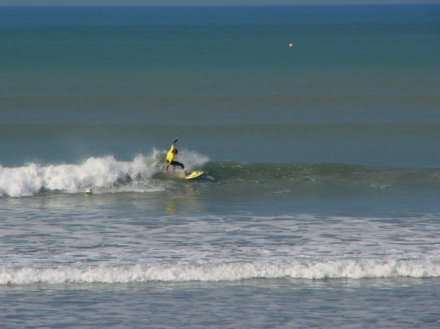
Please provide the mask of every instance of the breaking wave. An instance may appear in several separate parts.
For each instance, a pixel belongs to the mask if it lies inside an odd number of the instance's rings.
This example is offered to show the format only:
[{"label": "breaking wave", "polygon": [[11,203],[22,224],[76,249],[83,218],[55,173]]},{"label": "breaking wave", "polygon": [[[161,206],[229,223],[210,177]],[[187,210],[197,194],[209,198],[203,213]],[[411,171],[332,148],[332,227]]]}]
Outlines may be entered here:
[{"label": "breaking wave", "polygon": [[77,267],[70,266],[43,268],[25,267],[19,268],[0,268],[0,284],[15,284],[20,285],[40,283],[53,284],[80,283],[125,283],[161,281],[167,282],[208,281],[234,281],[250,279],[277,279],[284,278],[317,280],[328,279],[355,279],[378,278],[429,278],[440,277],[440,262],[436,261],[422,260],[379,261],[373,260],[337,260],[311,263],[294,262],[281,264],[247,263],[228,263],[213,265],[160,265],[150,266],[146,265]]},{"label": "breaking wave", "polygon": [[[286,191],[302,191],[308,188],[324,189],[340,187],[347,191],[366,188],[376,190],[426,188],[440,189],[440,168],[406,168],[372,167],[356,165],[331,163],[249,163],[227,162],[212,162],[205,156],[193,151],[183,150],[179,155],[179,160],[186,164],[187,169],[203,169],[209,181],[239,190],[241,189],[279,193]],[[152,182],[157,178],[164,178],[160,174],[164,164],[165,151],[154,150],[150,155],[138,155],[129,161],[121,161],[112,156],[92,157],[79,164],[59,164],[41,165],[37,163],[31,163],[21,167],[0,167],[0,196],[21,197],[34,195],[42,191],[59,191],[67,193],[83,192],[87,186],[96,187],[104,192],[109,191],[116,191],[132,192],[159,191],[164,189],[163,185]],[[280,192],[280,185],[284,189]]]},{"label": "breaking wave", "polygon": [[[24,166],[8,168],[0,166],[0,196],[20,197],[31,196],[43,191],[61,191],[67,193],[83,192],[86,187],[94,187],[102,189],[112,189],[116,186],[134,181],[143,183],[141,191],[156,191],[159,187],[151,183],[151,178],[163,168],[164,151],[154,150],[149,156],[138,155],[129,161],[116,160],[114,156],[92,157],[79,164],[57,164],[43,165],[36,163],[30,163]],[[184,150],[180,156],[187,163],[188,167],[200,165],[206,162],[207,158],[195,152]],[[134,189],[122,187],[122,191],[130,191]]]}]

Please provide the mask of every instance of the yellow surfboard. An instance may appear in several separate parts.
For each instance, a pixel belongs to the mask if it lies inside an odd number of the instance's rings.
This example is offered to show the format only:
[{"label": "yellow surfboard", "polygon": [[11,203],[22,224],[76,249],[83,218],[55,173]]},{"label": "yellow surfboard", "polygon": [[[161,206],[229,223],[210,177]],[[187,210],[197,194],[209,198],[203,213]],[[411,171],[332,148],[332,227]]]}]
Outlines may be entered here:
[{"label": "yellow surfboard", "polygon": [[192,172],[184,177],[186,179],[193,179],[200,176],[204,174],[204,172],[202,171],[192,171]]}]

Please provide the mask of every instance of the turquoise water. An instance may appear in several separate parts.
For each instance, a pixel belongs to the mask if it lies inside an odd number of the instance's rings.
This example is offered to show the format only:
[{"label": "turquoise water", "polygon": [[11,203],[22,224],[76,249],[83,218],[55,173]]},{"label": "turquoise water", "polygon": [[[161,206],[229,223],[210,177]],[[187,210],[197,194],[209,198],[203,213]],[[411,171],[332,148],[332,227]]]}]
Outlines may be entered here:
[{"label": "turquoise water", "polygon": [[58,162],[62,161],[77,162],[91,156],[112,154],[121,159],[130,159],[135,154],[149,152],[154,147],[164,149],[175,136],[183,136],[184,146],[201,152],[214,160],[261,162],[330,162],[375,165],[436,167],[440,159],[434,147],[439,138],[439,71],[438,10],[436,6],[378,7],[213,8],[145,9],[2,9],[2,38],[1,139],[10,141],[1,145],[2,164],[18,166],[26,161]]},{"label": "turquoise water", "polygon": [[[415,6],[144,8],[0,8],[0,17],[0,237],[0,320],[10,328],[27,326],[101,328],[113,326],[147,327],[236,328],[369,327],[438,328],[440,253],[439,245],[440,141],[440,7],[436,5]],[[202,169],[207,173],[200,179],[188,182],[162,172],[166,150],[175,137],[180,137],[178,159],[190,169]],[[83,193],[92,186],[93,195]]]}]

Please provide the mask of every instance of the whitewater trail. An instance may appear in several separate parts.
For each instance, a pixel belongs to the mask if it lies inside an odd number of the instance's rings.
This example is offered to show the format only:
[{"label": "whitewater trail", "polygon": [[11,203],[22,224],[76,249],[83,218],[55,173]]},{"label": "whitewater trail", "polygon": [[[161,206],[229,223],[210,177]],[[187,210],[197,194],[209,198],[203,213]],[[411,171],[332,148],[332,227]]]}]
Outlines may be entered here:
[{"label": "whitewater trail", "polygon": [[[121,161],[110,155],[99,157],[91,157],[79,164],[55,164],[43,165],[36,163],[30,163],[24,166],[16,167],[2,167],[0,164],[0,196],[19,197],[32,196],[44,190],[53,191],[61,191],[67,193],[76,193],[84,191],[86,187],[91,186],[103,189],[110,189],[117,184],[135,180],[148,183],[152,176],[160,171],[163,164],[164,151],[153,150],[152,154],[146,155],[139,154],[129,161]],[[208,161],[206,157],[193,151],[188,151],[184,150],[179,156],[189,167],[202,165]],[[156,190],[153,186],[151,190]]]}]

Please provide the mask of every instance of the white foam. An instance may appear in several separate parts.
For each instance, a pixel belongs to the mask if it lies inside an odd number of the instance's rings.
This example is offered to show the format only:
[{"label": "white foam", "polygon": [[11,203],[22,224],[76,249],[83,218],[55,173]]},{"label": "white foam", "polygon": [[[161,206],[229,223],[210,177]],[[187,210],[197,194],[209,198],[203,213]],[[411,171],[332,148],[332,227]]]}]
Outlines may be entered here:
[{"label": "white foam", "polygon": [[42,166],[36,163],[32,163],[25,166],[12,168],[0,168],[0,193],[13,197],[31,196],[41,191],[42,189],[54,191],[62,191],[72,193],[83,191],[86,186],[109,187],[119,180],[124,180],[127,176],[134,177],[141,176],[147,178],[151,177],[155,171],[154,166],[148,165],[146,157],[140,155],[129,161],[117,161],[113,156],[97,157],[92,157],[80,164],[63,164]]},{"label": "white foam", "polygon": [[184,163],[186,167],[186,169],[190,170],[195,168],[199,168],[209,161],[209,158],[194,151],[184,149],[181,153],[179,150],[179,158],[178,160]]},{"label": "white foam", "polygon": [[[112,189],[115,184],[121,181],[126,181],[128,176],[133,179],[140,179],[145,182],[149,180],[152,176],[160,170],[164,157],[164,151],[154,150],[149,156],[138,155],[133,159],[129,161],[121,161],[117,160],[112,156],[92,157],[79,164],[61,164],[41,165],[37,163],[31,163],[24,166],[8,168],[0,166],[0,196],[21,197],[34,195],[42,190],[59,191],[70,193],[83,192],[87,186],[90,186],[107,189]],[[199,166],[208,161],[207,158],[192,151],[184,151],[181,158],[188,163],[188,167]],[[135,191],[141,191],[150,190],[143,187],[135,186]],[[158,190],[156,187],[152,187],[152,191]],[[127,191],[126,186],[120,190]]]},{"label": "white foam", "polygon": [[397,278],[401,277],[418,278],[440,277],[440,262],[426,260],[422,261],[416,260],[385,261],[365,260],[336,260],[332,261],[307,263],[303,262],[294,262],[282,264],[247,263],[227,263],[212,265],[161,265],[149,266],[145,265],[119,266],[76,267],[70,266],[46,268],[25,267],[21,268],[0,268],[0,284],[27,284],[42,283],[53,284],[76,283],[123,283],[161,281],[170,282],[199,281],[234,281],[247,279],[260,278],[274,279],[279,278],[312,279],[352,279],[375,278]]}]

